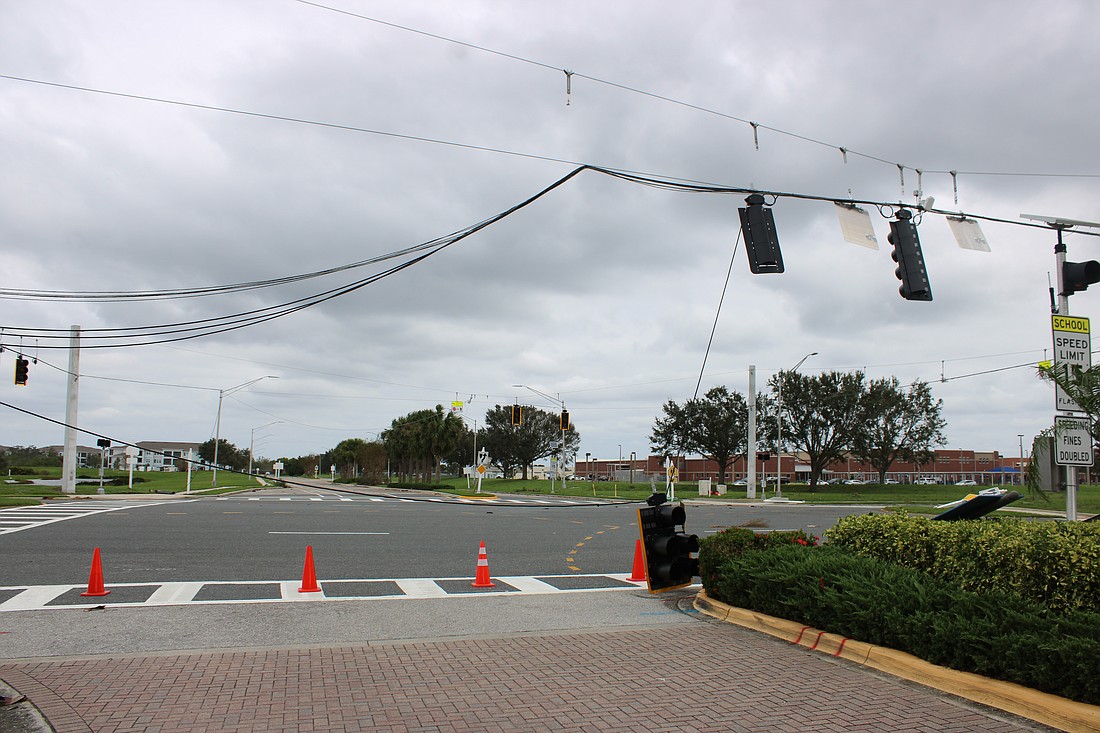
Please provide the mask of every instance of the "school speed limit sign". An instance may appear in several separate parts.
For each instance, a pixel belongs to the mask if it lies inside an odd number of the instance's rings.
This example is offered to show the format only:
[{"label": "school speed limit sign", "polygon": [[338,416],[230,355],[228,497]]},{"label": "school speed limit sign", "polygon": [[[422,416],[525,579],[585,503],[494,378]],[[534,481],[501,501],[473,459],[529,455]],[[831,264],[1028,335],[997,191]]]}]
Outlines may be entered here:
[{"label": "school speed limit sign", "polygon": [[1090,420],[1086,418],[1055,416],[1055,461],[1056,465],[1073,466],[1092,466],[1094,461],[1092,447],[1092,439],[1090,429]]}]

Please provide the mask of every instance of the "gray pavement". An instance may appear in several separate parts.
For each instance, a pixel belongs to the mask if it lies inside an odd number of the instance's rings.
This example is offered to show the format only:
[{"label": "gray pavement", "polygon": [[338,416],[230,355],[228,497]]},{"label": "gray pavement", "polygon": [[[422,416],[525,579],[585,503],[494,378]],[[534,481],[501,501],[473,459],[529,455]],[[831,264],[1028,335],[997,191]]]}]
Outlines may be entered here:
[{"label": "gray pavement", "polygon": [[693,592],[652,596],[643,590],[592,593],[401,600],[9,612],[0,616],[0,678],[30,699],[58,731],[386,731],[390,733],[532,731],[988,731],[1008,733],[1049,729],[742,628],[715,622],[690,609]]}]

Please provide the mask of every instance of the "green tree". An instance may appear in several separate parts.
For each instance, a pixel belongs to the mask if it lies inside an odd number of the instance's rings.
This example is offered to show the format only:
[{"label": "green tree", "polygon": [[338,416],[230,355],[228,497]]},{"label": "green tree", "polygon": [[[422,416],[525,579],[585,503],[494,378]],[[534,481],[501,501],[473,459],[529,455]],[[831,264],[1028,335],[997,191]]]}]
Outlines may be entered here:
[{"label": "green tree", "polygon": [[[511,424],[511,406],[497,405],[487,411],[484,430],[479,431],[479,445],[487,450],[494,463],[509,477],[517,469],[522,471],[522,478],[527,480],[530,467],[539,459],[562,453],[561,443],[563,432],[560,428],[560,414],[524,405],[522,424],[517,426]],[[575,454],[580,441],[578,432],[571,425],[564,434],[566,455]]]},{"label": "green tree", "polygon": [[[699,455],[716,462],[719,469],[719,482],[725,482],[728,469],[734,458],[746,453],[748,438],[748,403],[740,392],[730,392],[726,386],[718,386],[711,389],[701,398],[687,400],[682,405],[670,400],[663,407],[664,416],[656,418],[650,440],[652,450],[665,454],[677,453]],[[758,440],[762,443],[775,433],[767,416],[771,411],[771,402],[763,395],[757,395]]]},{"label": "green tree", "polygon": [[[220,467],[226,467],[239,471],[247,468],[248,458],[247,451],[242,451],[226,439],[219,439],[217,443],[217,460]],[[213,465],[215,456],[215,440],[211,438],[199,446],[198,451],[199,457],[208,464]]]},{"label": "green tree", "polygon": [[862,417],[852,445],[853,454],[876,469],[880,484],[884,482],[886,474],[893,463],[900,460],[924,464],[931,460],[934,446],[943,445],[945,441],[942,431],[946,424],[941,415],[942,400],[934,399],[927,383],[918,380],[907,392],[901,388],[896,377],[870,381],[862,400]]},{"label": "green tree", "polygon": [[465,428],[460,418],[444,409],[442,405],[436,405],[434,409],[417,411],[392,421],[390,429],[382,433],[382,440],[387,454],[400,476],[409,481],[417,480],[427,482],[434,479],[438,483],[442,477],[442,464],[445,458],[453,454],[461,433]]},{"label": "green tree", "polygon": [[843,373],[834,371],[812,376],[790,371],[780,371],[768,381],[778,399],[781,387],[782,438],[807,455],[811,468],[810,487],[815,488],[825,467],[838,460],[853,444],[861,422],[862,398],[865,391],[864,376],[862,371]]}]

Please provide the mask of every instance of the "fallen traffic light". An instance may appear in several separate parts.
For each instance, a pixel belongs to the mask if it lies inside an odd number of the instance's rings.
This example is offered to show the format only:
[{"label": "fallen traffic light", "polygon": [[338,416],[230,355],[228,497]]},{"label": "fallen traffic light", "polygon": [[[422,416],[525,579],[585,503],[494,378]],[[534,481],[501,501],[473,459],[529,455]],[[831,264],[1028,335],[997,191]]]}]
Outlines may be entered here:
[{"label": "fallen traffic light", "polygon": [[751,272],[755,274],[785,272],[771,208],[764,208],[764,197],[760,194],[752,194],[745,199],[747,207],[738,209]]},{"label": "fallen traffic light", "polygon": [[1087,289],[1088,285],[1100,282],[1100,262],[1095,261],[1079,262],[1073,262],[1065,261],[1063,265],[1062,276],[1062,290],[1061,295],[1067,296]]},{"label": "fallen traffic light", "polygon": [[698,559],[690,555],[699,550],[698,537],[682,530],[687,515],[683,504],[673,504],[657,503],[663,500],[663,494],[657,494],[648,501],[650,506],[638,509],[639,525],[647,570],[647,582],[650,593],[657,593],[684,587],[691,584],[699,572]]},{"label": "fallen traffic light", "polygon": [[15,363],[14,385],[26,386],[29,375],[29,361],[21,356],[17,356]]},{"label": "fallen traffic light", "polygon": [[889,243],[893,245],[892,259],[898,264],[894,274],[902,282],[898,290],[904,299],[911,300],[933,301],[932,295],[916,227],[912,221],[912,213],[907,209],[902,208],[896,214],[896,220],[890,222],[890,233],[887,238]]}]

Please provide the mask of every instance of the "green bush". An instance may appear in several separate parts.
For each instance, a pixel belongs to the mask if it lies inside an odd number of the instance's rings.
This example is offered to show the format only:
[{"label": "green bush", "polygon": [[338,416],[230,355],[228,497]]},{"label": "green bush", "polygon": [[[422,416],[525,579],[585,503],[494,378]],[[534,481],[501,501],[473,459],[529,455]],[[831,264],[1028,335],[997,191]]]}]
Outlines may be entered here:
[{"label": "green bush", "polygon": [[[749,551],[744,538],[721,539],[704,542],[700,557],[707,594],[729,604],[780,617],[863,641],[907,652],[938,665],[1013,682],[1090,704],[1100,704],[1100,615],[1080,612],[1052,616],[1040,605],[1003,591],[971,592],[919,571],[852,553],[835,546],[816,548],[781,541],[757,551]],[[715,555],[736,545],[744,550],[724,552],[722,562],[715,563]]]},{"label": "green bush", "polygon": [[825,533],[830,543],[859,554],[927,572],[971,591],[1007,591],[1041,604],[1056,613],[1078,610],[1100,613],[1100,525],[1075,522],[1039,522],[1020,519],[990,519],[950,522],[900,515],[868,515],[846,516]]}]

